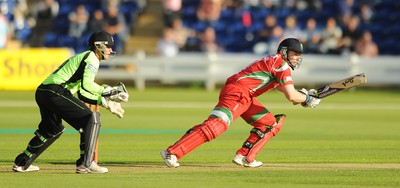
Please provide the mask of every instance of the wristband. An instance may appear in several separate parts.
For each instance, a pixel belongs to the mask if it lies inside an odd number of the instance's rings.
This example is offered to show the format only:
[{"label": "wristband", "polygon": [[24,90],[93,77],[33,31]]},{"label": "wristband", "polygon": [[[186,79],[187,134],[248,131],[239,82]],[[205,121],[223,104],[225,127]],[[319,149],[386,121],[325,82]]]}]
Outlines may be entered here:
[{"label": "wristband", "polygon": [[311,99],[311,96],[307,94],[306,95],[306,101],[305,99],[304,103],[308,103]]}]

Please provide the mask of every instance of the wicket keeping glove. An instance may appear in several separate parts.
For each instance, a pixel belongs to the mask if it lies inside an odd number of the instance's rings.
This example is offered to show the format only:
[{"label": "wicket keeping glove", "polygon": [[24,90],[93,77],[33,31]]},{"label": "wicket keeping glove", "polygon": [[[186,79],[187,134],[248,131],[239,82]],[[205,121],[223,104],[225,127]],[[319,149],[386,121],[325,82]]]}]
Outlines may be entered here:
[{"label": "wicket keeping glove", "polygon": [[112,101],[111,102],[110,104],[112,105],[109,105],[109,108],[110,112],[120,118],[123,118],[124,111],[125,112],[120,103]]},{"label": "wicket keeping glove", "polygon": [[298,90],[301,92],[305,94],[306,96],[306,101],[300,104],[304,107],[315,108],[320,103],[321,99],[315,97],[313,97],[317,95],[317,91],[315,89],[311,89],[307,92],[306,93],[303,91],[307,91],[307,90],[303,88],[304,89]]},{"label": "wicket keeping glove", "polygon": [[117,86],[111,87],[110,86],[106,87],[102,94],[103,97],[108,97],[111,101],[120,102],[127,102],[129,98],[129,95],[124,84],[123,83],[119,83]]},{"label": "wicket keeping glove", "polygon": [[122,118],[125,111],[122,108],[121,104],[117,102],[113,101],[106,97],[102,97],[101,100],[102,100],[102,104],[101,105],[115,115],[120,118]]}]

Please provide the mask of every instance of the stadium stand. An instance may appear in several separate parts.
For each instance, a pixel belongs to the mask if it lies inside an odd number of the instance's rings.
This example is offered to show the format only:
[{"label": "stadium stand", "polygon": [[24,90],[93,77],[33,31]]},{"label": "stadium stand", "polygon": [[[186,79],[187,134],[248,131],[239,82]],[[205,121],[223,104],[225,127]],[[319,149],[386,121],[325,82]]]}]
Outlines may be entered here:
[{"label": "stadium stand", "polygon": [[[316,18],[319,27],[323,27],[324,23],[329,16],[336,16],[340,11],[339,3],[343,0],[320,0],[322,7],[320,11],[310,9],[300,10],[296,8],[283,6],[270,9],[263,7],[258,7],[244,6],[237,10],[226,8],[222,9],[219,19],[215,22],[209,23],[198,20],[196,16],[196,11],[202,0],[183,0],[182,4],[181,17],[185,26],[197,31],[202,31],[208,26],[213,27],[216,31],[218,43],[223,46],[225,52],[252,52],[254,45],[258,42],[255,33],[260,27],[265,16],[269,14],[274,14],[277,18],[281,26],[284,26],[284,20],[289,15],[296,15],[299,28],[304,28],[307,19],[311,17]],[[370,23],[361,25],[362,29],[368,30],[372,33],[374,42],[379,46],[379,55],[398,55],[400,52],[400,43],[395,41],[399,41],[400,23],[400,1],[396,0],[354,0],[354,4],[351,11],[355,14],[359,12],[359,8],[362,3],[367,3],[372,9],[374,14]],[[45,39],[45,47],[68,47],[72,48],[77,52],[82,51],[82,43],[87,35],[78,38],[68,37],[68,13],[72,12],[77,5],[83,3],[90,14],[98,9],[107,10],[103,6],[102,1],[96,0],[73,1],[69,0],[57,0],[60,6],[59,13],[54,23],[52,32],[46,34]],[[133,30],[137,18],[138,6],[135,0],[121,0],[119,6],[119,11],[123,14],[128,26]],[[12,24],[15,18],[13,10],[17,7],[18,0],[0,0],[2,11]],[[29,27],[19,27],[14,30],[14,37],[24,43],[28,40],[31,30]],[[247,26],[243,25],[243,13],[250,13],[251,17],[251,25]],[[134,31],[129,33],[134,35]],[[192,41],[197,39],[190,38]]]}]

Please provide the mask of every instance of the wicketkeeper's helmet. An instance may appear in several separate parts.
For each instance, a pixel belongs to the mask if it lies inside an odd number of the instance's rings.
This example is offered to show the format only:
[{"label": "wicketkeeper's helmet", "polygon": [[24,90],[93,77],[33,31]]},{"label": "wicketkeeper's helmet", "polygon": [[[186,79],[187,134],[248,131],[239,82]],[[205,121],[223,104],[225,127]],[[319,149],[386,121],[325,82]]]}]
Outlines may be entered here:
[{"label": "wicketkeeper's helmet", "polygon": [[290,63],[288,52],[289,50],[294,51],[299,53],[303,53],[303,46],[299,40],[295,38],[285,38],[279,45],[277,51],[279,53],[288,61],[293,70],[294,69],[299,67],[301,63],[301,61],[295,66]]},{"label": "wicketkeeper's helmet", "polygon": [[90,50],[94,51],[97,49],[99,50],[103,57],[104,60],[104,54],[107,49],[107,48],[111,48],[114,44],[114,40],[112,36],[108,33],[103,31],[98,31],[100,32],[96,32],[91,35],[88,41],[88,45],[90,49]]}]

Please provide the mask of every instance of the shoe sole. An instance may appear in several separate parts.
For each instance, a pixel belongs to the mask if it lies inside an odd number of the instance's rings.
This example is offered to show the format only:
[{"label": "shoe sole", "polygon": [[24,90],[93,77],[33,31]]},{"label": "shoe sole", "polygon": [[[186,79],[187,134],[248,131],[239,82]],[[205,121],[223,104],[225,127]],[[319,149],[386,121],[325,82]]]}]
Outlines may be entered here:
[{"label": "shoe sole", "polygon": [[252,166],[246,165],[242,163],[238,162],[234,160],[232,160],[233,163],[239,166],[245,167],[248,168],[257,168],[262,166],[262,164],[258,166]]},{"label": "shoe sole", "polygon": [[258,166],[255,166],[243,165],[244,167],[249,168],[258,168],[262,166],[262,164]]},{"label": "shoe sole", "polygon": [[234,160],[232,160],[233,163],[239,166],[244,166],[243,163],[238,162]]},{"label": "shoe sole", "polygon": [[77,174],[90,174],[88,173],[93,174],[101,174],[106,173],[109,171],[105,172],[101,172],[87,171],[76,171]]},{"label": "shoe sole", "polygon": [[87,167],[83,168],[80,167],[80,169],[76,169],[76,173],[79,174],[89,174],[87,173],[96,174],[100,174],[107,173],[108,171],[108,170],[104,172],[100,171],[95,171],[91,170],[88,168]]},{"label": "shoe sole", "polygon": [[166,151],[164,150],[160,152],[161,155],[164,161],[164,164],[169,167],[171,168],[175,168],[179,167],[179,165],[177,166],[170,165],[170,164],[166,162]]},{"label": "shoe sole", "polygon": [[41,169],[35,169],[33,170],[29,168],[25,170],[24,169],[23,171],[21,166],[13,166],[13,168],[12,168],[14,172],[23,172],[21,173],[27,172],[31,172],[38,171]]}]

